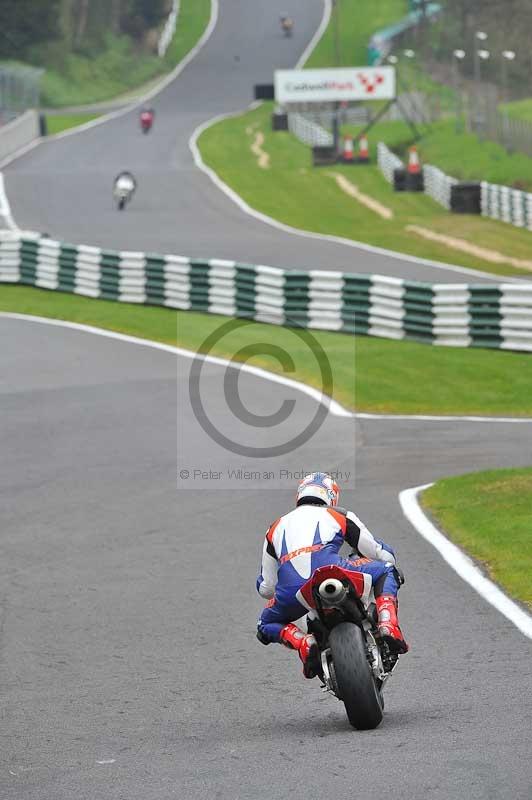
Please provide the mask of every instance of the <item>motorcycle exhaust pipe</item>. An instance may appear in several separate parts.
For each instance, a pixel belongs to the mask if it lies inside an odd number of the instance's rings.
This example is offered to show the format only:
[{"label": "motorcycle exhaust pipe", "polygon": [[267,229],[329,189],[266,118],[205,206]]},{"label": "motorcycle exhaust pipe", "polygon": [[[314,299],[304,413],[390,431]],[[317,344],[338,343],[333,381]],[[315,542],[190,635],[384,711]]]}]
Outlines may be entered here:
[{"label": "motorcycle exhaust pipe", "polygon": [[337,579],[332,578],[326,580],[321,583],[318,589],[318,592],[324,605],[340,605],[345,599],[347,595],[347,589],[341,581]]}]

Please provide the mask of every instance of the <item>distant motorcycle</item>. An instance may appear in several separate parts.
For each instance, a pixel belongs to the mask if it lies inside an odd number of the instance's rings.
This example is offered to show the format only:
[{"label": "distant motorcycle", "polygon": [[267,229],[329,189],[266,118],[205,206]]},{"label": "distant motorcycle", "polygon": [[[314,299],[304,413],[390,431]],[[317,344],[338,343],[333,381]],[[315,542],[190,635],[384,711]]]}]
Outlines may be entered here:
[{"label": "distant motorcycle", "polygon": [[155,115],[153,109],[142,109],[140,116],[140,124],[142,132],[145,134],[149,133],[153,125]]},{"label": "distant motorcycle", "polygon": [[280,17],[280,21],[281,29],[284,34],[284,36],[288,38],[292,37],[294,25],[294,23],[291,17],[284,15]]},{"label": "distant motorcycle", "polygon": [[113,194],[118,210],[122,211],[131,200],[136,190],[137,186],[136,180],[130,172],[125,171],[118,175],[115,180],[113,190]]},{"label": "distant motorcycle", "polygon": [[332,693],[343,702],[349,721],[353,727],[362,730],[375,728],[382,722],[384,705],[382,693],[384,685],[398,661],[398,655],[392,652],[379,634],[376,611],[371,590],[368,594],[363,574],[346,570],[336,565],[329,565],[317,569],[298,593],[298,598],[310,611],[307,620],[307,629],[316,636],[321,658],[321,666],[318,673],[322,680],[323,688]]}]

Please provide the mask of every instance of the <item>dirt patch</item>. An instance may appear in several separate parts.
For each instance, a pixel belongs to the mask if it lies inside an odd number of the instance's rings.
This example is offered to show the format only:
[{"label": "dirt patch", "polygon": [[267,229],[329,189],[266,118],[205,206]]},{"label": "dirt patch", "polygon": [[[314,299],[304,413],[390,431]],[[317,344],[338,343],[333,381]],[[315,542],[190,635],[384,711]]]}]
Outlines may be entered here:
[{"label": "dirt patch", "polygon": [[413,233],[425,239],[443,244],[447,247],[466,253],[485,260],[494,264],[507,264],[517,268],[532,271],[532,260],[519,259],[505,255],[499,252],[478,246],[467,241],[436,232],[416,225],[406,225],[405,230]]},{"label": "dirt patch", "polygon": [[251,151],[257,158],[258,166],[263,169],[270,169],[270,155],[262,149],[262,145],[264,144],[265,138],[263,133],[259,131],[255,134],[255,138],[251,146]]},{"label": "dirt patch", "polygon": [[341,190],[349,196],[358,201],[358,202],[384,219],[389,220],[394,217],[393,211],[373,198],[361,192],[358,187],[341,174],[329,171],[328,175],[334,179]]}]

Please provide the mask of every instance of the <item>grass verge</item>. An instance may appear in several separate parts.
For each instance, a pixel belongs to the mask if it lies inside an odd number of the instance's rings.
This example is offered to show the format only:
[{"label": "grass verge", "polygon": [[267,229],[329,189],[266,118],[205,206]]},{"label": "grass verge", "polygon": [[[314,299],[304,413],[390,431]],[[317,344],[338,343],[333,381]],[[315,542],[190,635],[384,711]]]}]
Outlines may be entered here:
[{"label": "grass verge", "polygon": [[515,598],[532,606],[532,550],[530,546],[530,537],[532,498],[532,468],[498,470],[476,473],[441,480],[421,495],[421,504],[454,541],[484,565],[490,576]]},{"label": "grass verge", "polygon": [[47,115],[47,123],[48,135],[53,135],[68,129],[82,125],[98,117],[98,114],[63,114],[59,115]]},{"label": "grass verge", "polygon": [[127,36],[118,37],[108,34],[107,46],[102,53],[89,55],[70,54],[57,57],[58,66],[49,65],[42,82],[42,102],[44,106],[57,108],[98,102],[113,98],[129,90],[140,86],[157,76],[171,71],[199,40],[209,21],[211,10],[211,0],[182,0],[176,34],[164,58],[140,53]]},{"label": "grass verge", "polygon": [[[495,351],[436,347],[410,342],[398,342],[312,330],[312,335],[325,351],[332,370],[334,383],[333,396],[344,405],[367,411],[388,413],[469,414],[532,416],[532,359],[527,355]],[[97,300],[27,287],[0,285],[0,310],[31,314],[79,322],[185,347],[194,351],[201,350],[206,337],[228,321],[227,317]],[[319,366],[315,358],[309,358],[308,348],[290,329],[251,322],[220,340],[212,353],[231,358],[244,345],[268,342],[287,350],[294,360],[295,370],[291,376],[321,388]],[[279,363],[262,354],[253,358],[252,363],[282,373]]]},{"label": "grass verge", "polygon": [[[481,141],[473,134],[455,132],[455,118],[448,118],[435,123],[424,134],[417,144],[422,162],[434,164],[452,176],[465,181],[482,180],[528,190],[532,189],[532,159],[521,153],[510,153],[497,143],[488,141]],[[408,147],[413,143],[412,131],[404,121],[379,123],[375,129],[373,140],[382,141],[401,156],[406,157]],[[352,126],[346,130],[354,134],[358,133],[360,129]],[[504,225],[504,231],[509,232],[508,226]],[[455,214],[453,220],[459,219]],[[528,236],[530,248],[530,231]]]},{"label": "grass verge", "polygon": [[[443,244],[426,241],[405,230],[407,225],[418,225],[498,251],[510,258],[530,259],[532,237],[530,233],[499,222],[472,215],[452,215],[425,195],[412,193],[393,193],[375,164],[375,135],[372,148],[373,165],[353,166],[336,165],[332,168],[312,168],[310,149],[287,132],[272,132],[270,120],[273,105],[266,103],[258,108],[210,127],[200,136],[199,144],[205,162],[253,208],[295,227],[323,234],[332,234],[413,255],[504,275],[530,276],[526,272],[505,264],[491,264],[476,256],[453,250]],[[331,177],[331,170],[344,175],[362,191],[390,208],[394,214],[393,219],[386,221],[345,194]],[[257,131],[264,134],[263,148],[270,156],[270,168],[262,170],[250,148]],[[389,142],[401,142],[404,136],[404,123],[391,123],[387,130]]]}]

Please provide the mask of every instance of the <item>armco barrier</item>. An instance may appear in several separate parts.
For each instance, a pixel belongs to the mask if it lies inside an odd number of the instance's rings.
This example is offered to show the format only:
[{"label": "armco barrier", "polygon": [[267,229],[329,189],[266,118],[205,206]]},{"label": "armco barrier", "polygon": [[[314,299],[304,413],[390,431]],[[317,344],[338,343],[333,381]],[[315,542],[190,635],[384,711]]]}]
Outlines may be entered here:
[{"label": "armco barrier", "polygon": [[296,112],[292,112],[288,114],[288,130],[306,145],[324,147],[332,147],[334,143],[334,136],[320,124]]},{"label": "armco barrier", "polygon": [[3,126],[0,126],[0,161],[26,146],[39,137],[40,133],[38,112],[34,110],[30,110]]},{"label": "armco barrier", "polygon": [[387,181],[392,184],[394,183],[394,173],[396,169],[404,169],[404,164],[384,143],[379,142],[377,146],[377,160],[378,166]]},{"label": "armco barrier", "polygon": [[457,179],[450,177],[437,167],[430,165],[424,165],[423,169],[424,177],[425,193],[429,195],[433,199],[448,210],[451,208],[451,188],[458,183]]},{"label": "armco barrier", "polygon": [[523,227],[532,231],[532,194],[487,182],[481,182],[481,215],[509,223],[517,227]]},{"label": "armco barrier", "polygon": [[398,339],[410,339],[436,344],[465,347],[473,346],[532,351],[532,283],[469,286],[460,284],[428,284],[375,275],[368,276],[329,271],[293,271],[270,267],[245,265],[219,260],[195,260],[174,256],[158,256],[135,252],[111,252],[92,247],[67,245],[33,234],[0,232],[0,282],[17,283],[98,298],[248,318],[264,322]]},{"label": "armco barrier", "polygon": [[429,164],[425,164],[422,169],[422,184],[416,188],[415,181],[419,178],[418,174],[410,175],[400,159],[381,142],[377,145],[378,153],[378,164],[385,178],[391,183],[395,191],[405,191],[422,190],[438,203],[448,210],[457,213],[463,213],[480,214],[480,183],[463,183],[448,175],[438,168]]}]

